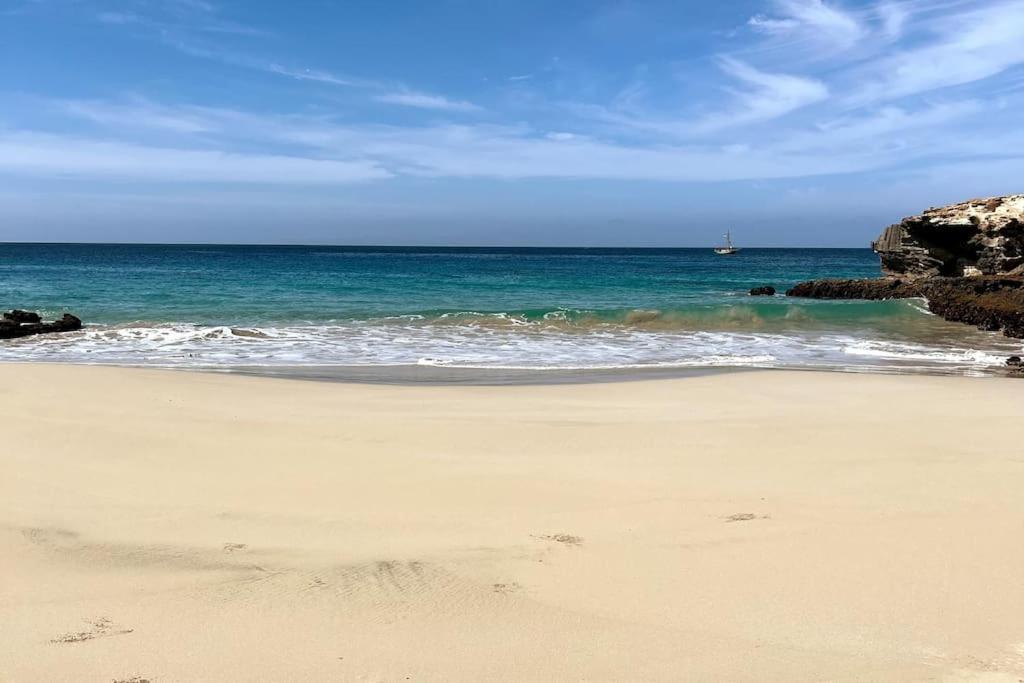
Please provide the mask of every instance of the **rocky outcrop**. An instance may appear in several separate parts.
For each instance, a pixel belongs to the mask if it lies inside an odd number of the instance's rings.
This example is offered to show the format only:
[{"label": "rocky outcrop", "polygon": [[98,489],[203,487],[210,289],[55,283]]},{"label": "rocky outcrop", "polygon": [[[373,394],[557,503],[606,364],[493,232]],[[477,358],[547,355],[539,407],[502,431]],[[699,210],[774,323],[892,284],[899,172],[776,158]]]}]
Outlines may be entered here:
[{"label": "rocky outcrop", "polygon": [[927,298],[929,310],[947,320],[970,324],[984,330],[995,331],[1001,330],[1007,337],[1024,338],[1024,278],[999,278],[981,277],[977,278],[938,278],[922,282],[922,294]]},{"label": "rocky outcrop", "polygon": [[919,287],[912,283],[896,279],[828,279],[803,282],[786,291],[787,296],[818,299],[863,299],[876,300],[917,297],[921,296]]},{"label": "rocky outcrop", "polygon": [[755,287],[749,290],[749,296],[774,296],[776,292],[775,288],[771,286],[761,286],[759,287]]},{"label": "rocky outcrop", "polygon": [[3,314],[3,319],[0,319],[0,339],[10,339],[24,337],[39,334],[73,331],[81,329],[82,323],[78,317],[70,314],[64,314],[62,318],[51,322],[43,322],[38,314],[21,310],[15,310]]},{"label": "rocky outcrop", "polygon": [[38,323],[42,321],[38,313],[17,309],[15,309],[3,314],[3,319],[6,320],[18,323]]},{"label": "rocky outcrop", "polygon": [[853,280],[832,279],[802,282],[786,292],[787,296],[826,299],[867,299],[871,300],[922,297],[926,299],[929,310],[945,319],[975,325],[981,329],[993,331],[1001,330],[1008,337],[1024,338],[1024,277],[944,277],[910,280],[888,278]]},{"label": "rocky outcrop", "polygon": [[940,276],[954,277],[984,275],[1024,275],[1024,194],[972,200],[944,207],[930,209],[919,215],[909,217],[885,229],[880,237],[871,244],[880,257],[885,276],[912,279]]},{"label": "rocky outcrop", "polygon": [[971,324],[985,330],[1002,330],[1007,337],[1024,338],[1024,194],[972,200],[940,208],[933,208],[888,227],[871,246],[880,256],[884,278],[855,280],[827,279],[800,283],[786,292],[787,296],[840,299],[887,299],[921,297],[926,299],[930,311],[948,320]]}]

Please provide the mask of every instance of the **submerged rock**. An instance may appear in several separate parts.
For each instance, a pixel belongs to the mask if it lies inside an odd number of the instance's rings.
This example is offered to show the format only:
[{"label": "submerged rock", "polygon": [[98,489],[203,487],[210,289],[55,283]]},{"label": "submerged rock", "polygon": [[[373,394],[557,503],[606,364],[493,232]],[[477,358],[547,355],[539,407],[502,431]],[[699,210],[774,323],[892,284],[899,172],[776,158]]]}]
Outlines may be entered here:
[{"label": "submerged rock", "polygon": [[81,329],[82,321],[76,316],[69,314],[65,314],[58,320],[51,322],[42,322],[39,314],[20,310],[15,310],[4,314],[0,324],[0,339],[11,339],[41,334],[73,331]]},{"label": "submerged rock", "polygon": [[776,292],[775,288],[771,286],[759,286],[761,287],[756,287],[749,290],[749,295],[754,296],[774,296]]},{"label": "submerged rock", "polygon": [[1024,194],[971,200],[943,207],[929,209],[921,214],[905,218],[899,223],[887,227],[871,247],[880,255],[883,273],[887,276],[914,279],[938,276],[954,277],[1004,274],[1024,275]]}]

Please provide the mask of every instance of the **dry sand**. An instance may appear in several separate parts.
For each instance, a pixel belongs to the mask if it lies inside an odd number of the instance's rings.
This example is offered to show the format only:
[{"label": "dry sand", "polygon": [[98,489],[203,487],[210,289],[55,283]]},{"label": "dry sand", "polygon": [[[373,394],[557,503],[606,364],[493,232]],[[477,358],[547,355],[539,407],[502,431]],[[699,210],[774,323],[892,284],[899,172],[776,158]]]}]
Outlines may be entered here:
[{"label": "dry sand", "polygon": [[518,387],[408,387],[352,385],[111,368],[0,365],[0,681],[21,681],[654,680],[1020,680],[1024,675],[1024,381],[766,372],[612,384]]}]

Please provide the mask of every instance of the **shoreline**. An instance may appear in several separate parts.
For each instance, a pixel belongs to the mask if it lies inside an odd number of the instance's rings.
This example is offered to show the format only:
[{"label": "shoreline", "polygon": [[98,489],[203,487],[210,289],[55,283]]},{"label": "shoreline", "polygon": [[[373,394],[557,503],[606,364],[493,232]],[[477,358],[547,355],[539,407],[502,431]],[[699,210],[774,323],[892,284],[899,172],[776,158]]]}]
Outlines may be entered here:
[{"label": "shoreline", "polygon": [[624,680],[876,680],[1016,680],[1024,675],[1024,590],[1016,571],[1024,563],[1020,413],[1023,384],[1002,379],[797,372],[724,373],[653,381],[501,387],[349,384],[77,365],[0,364],[0,410],[10,424],[0,456],[0,619],[0,678],[13,681],[150,680]]},{"label": "shoreline", "polygon": [[611,384],[651,381],[667,381],[739,373],[809,373],[895,377],[938,377],[984,379],[1015,379],[1019,377],[1009,366],[993,366],[984,370],[970,369],[945,370],[938,368],[851,365],[845,368],[812,366],[798,367],[785,366],[775,367],[734,365],[673,367],[669,366],[593,368],[505,368],[411,365],[325,366],[321,365],[209,366],[172,366],[101,363],[86,363],[71,361],[6,361],[0,361],[0,367],[83,367],[227,376],[233,376],[343,384],[417,387],[474,386],[486,387]]}]

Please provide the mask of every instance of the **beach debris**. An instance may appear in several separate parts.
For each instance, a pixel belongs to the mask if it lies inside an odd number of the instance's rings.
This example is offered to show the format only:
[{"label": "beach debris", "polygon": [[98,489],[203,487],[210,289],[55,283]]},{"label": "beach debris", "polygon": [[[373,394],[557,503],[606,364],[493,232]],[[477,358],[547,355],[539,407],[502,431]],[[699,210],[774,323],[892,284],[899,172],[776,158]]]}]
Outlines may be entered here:
[{"label": "beach debris", "polygon": [[520,584],[514,582],[509,584],[503,583],[497,583],[493,584],[493,589],[495,593],[504,594],[509,594],[517,591],[521,588]]},{"label": "beach debris", "polygon": [[536,538],[543,540],[561,543],[566,545],[570,545],[574,546],[582,544],[584,539],[578,536],[562,533],[554,534],[538,536]]},{"label": "beach debris", "polygon": [[774,296],[776,292],[775,288],[771,286],[760,286],[749,289],[749,296]]},{"label": "beach debris", "polygon": [[64,314],[61,318],[51,322],[43,322],[38,313],[16,309],[5,313],[0,321],[0,339],[11,339],[40,334],[74,331],[81,329],[82,321],[77,317],[71,314]]},{"label": "beach debris", "polygon": [[50,642],[55,644],[72,643],[77,643],[99,638],[132,633],[133,629],[117,629],[108,617],[102,617],[88,622],[89,628],[76,632],[68,633],[51,640]]},{"label": "beach debris", "polygon": [[750,521],[758,519],[771,519],[770,515],[759,515],[752,513],[737,513],[731,515],[725,516],[724,519],[727,523],[733,522]]}]

